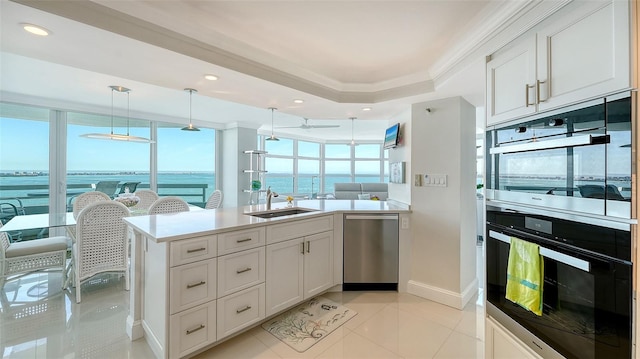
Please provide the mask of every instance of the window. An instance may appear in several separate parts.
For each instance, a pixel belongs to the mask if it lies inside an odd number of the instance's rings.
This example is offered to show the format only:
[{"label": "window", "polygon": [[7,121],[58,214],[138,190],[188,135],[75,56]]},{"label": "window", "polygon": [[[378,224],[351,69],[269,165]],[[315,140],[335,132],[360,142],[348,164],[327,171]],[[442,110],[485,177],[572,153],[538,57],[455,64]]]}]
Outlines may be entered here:
[{"label": "window", "polygon": [[323,144],[307,141],[280,138],[280,142],[264,141],[266,137],[260,136],[261,142],[268,153],[265,157],[266,181],[275,191],[280,193],[314,197],[319,193],[333,193],[334,183],[351,182],[388,182],[388,150],[383,151],[380,144],[363,144],[356,146],[351,146],[347,144]]},{"label": "window", "polygon": [[[28,214],[49,213],[49,110],[40,108],[11,104],[0,103],[0,200],[2,212],[0,219],[5,223],[15,215]],[[38,229],[8,234],[15,240],[22,240],[31,239],[44,235],[43,231]]]},{"label": "window", "polygon": [[[68,192],[71,196],[68,202],[68,210],[70,210],[74,196],[83,192],[94,190],[101,190],[113,198],[123,190],[125,183],[133,193],[139,184],[149,186],[150,176],[149,169],[150,147],[149,143],[137,143],[133,142],[86,138],[82,134],[93,133],[109,134],[111,130],[111,117],[102,115],[67,112],[67,178]],[[129,120],[119,117],[113,117],[113,134],[127,134],[127,122],[129,122],[129,135],[149,138],[150,134],[148,121]]]},{"label": "window", "polygon": [[157,191],[160,196],[177,195],[192,204],[204,207],[206,201],[216,188],[215,157],[216,130],[199,127],[201,131],[181,131],[182,125],[166,123],[158,123],[157,136]]}]

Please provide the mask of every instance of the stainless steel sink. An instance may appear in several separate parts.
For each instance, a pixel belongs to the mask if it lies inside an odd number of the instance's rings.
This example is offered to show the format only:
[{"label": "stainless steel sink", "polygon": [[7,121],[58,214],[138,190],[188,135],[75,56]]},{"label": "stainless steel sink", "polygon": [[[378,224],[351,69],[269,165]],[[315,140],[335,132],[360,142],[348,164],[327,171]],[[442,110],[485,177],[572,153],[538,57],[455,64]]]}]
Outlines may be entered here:
[{"label": "stainless steel sink", "polygon": [[260,212],[256,212],[244,213],[244,214],[257,217],[264,218],[274,218],[284,216],[294,215],[316,211],[317,210],[304,208],[296,207],[294,208],[290,208],[278,209]]}]

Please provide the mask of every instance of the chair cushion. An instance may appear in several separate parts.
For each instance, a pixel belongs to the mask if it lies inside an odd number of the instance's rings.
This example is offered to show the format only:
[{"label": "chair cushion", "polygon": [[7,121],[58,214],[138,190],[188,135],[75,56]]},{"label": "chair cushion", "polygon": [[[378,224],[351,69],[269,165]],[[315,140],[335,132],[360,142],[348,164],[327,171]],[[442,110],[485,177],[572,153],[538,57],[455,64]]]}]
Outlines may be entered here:
[{"label": "chair cushion", "polygon": [[358,194],[362,194],[361,185],[360,183],[334,183],[334,195],[336,199],[358,199]]},{"label": "chair cushion", "polygon": [[65,250],[67,249],[67,237],[61,236],[52,237],[27,241],[23,242],[12,243],[5,252],[6,258],[10,258],[30,255],[49,252]]}]

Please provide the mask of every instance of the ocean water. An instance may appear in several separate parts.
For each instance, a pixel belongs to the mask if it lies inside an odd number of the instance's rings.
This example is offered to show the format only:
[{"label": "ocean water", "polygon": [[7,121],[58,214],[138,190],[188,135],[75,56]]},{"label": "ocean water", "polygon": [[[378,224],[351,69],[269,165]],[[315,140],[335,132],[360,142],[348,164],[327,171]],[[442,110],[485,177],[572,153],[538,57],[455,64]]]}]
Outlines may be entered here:
[{"label": "ocean water", "polygon": [[[264,178],[261,184],[261,189],[265,190],[269,185],[273,191],[284,194],[294,193],[311,196],[312,194],[333,192],[333,183],[346,182],[351,182],[351,176],[333,175],[325,176],[324,188],[320,188],[320,179],[316,176],[298,176],[298,188],[294,190],[294,177],[289,174],[273,174],[275,175]],[[67,184],[94,184],[100,181],[141,182],[138,188],[149,188],[149,173],[118,173],[114,172],[94,173],[70,173],[67,177]],[[166,173],[159,172],[158,177],[158,184],[207,184],[205,191],[205,199],[209,197],[215,189],[216,174],[212,172]],[[0,190],[0,198],[11,198],[15,197],[22,198],[23,206],[43,206],[48,204],[47,189],[40,190]],[[35,176],[0,176],[0,186],[40,185],[47,186],[50,178],[46,174]],[[159,195],[167,195],[179,192],[181,194],[194,194],[184,198],[190,202],[202,202],[201,189],[159,188]],[[380,182],[379,176],[356,176],[356,182]],[[85,191],[80,189],[68,189],[69,194]],[[30,196],[29,194],[42,194],[42,197]],[[247,177],[247,189],[249,188],[248,175]]]}]

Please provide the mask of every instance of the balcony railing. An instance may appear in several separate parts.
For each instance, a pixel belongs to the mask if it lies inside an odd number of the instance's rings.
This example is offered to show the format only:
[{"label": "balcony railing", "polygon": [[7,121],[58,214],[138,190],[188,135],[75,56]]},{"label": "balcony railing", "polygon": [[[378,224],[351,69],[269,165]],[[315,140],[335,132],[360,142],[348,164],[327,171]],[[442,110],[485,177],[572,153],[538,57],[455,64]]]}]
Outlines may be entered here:
[{"label": "balcony railing", "polygon": [[[49,185],[0,185],[0,202],[11,203],[22,208],[23,214],[37,214],[49,212]],[[170,184],[158,184],[158,194],[161,196],[177,196],[181,197],[193,205],[204,207],[207,199],[207,192],[208,184],[198,184],[188,183],[177,184],[174,183]],[[91,182],[84,184],[67,184],[67,205],[70,206],[74,197],[81,193],[93,190]],[[140,183],[137,187],[138,189],[149,188],[149,184]]]}]

